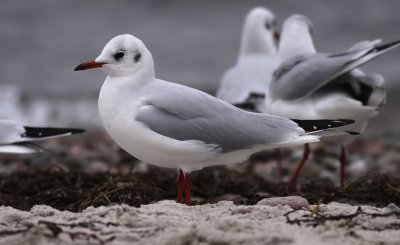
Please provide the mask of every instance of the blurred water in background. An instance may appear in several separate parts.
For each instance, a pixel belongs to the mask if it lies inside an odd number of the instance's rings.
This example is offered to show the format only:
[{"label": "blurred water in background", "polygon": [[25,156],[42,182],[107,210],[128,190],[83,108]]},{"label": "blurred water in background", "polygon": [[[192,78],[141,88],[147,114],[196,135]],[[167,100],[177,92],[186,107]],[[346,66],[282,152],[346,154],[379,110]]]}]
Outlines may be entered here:
[{"label": "blurred water in background", "polygon": [[[100,52],[105,44],[114,36],[125,33],[134,34],[143,40],[152,53],[156,64],[156,72],[159,78],[181,83],[212,93],[214,92],[225,69],[234,64],[237,56],[243,18],[252,7],[263,6],[270,8],[281,22],[288,16],[294,13],[304,14],[314,22],[313,33],[318,50],[326,52],[341,52],[360,40],[382,38],[386,41],[400,39],[400,0],[359,0],[325,1],[318,0],[288,1],[214,1],[210,0],[182,1],[145,0],[141,1],[71,0],[66,1],[40,0],[25,1],[19,0],[2,0],[0,10],[0,117],[13,118],[22,122],[37,125],[68,126],[100,126],[97,109],[97,94],[106,75],[99,71],[73,72],[74,67],[85,60],[95,58]],[[400,121],[396,106],[400,104],[400,86],[399,75],[400,49],[397,49],[363,67],[369,73],[381,73],[386,79],[386,86],[389,90],[388,102],[378,119],[374,120],[372,127],[378,129],[383,121],[386,127],[396,128]]]}]

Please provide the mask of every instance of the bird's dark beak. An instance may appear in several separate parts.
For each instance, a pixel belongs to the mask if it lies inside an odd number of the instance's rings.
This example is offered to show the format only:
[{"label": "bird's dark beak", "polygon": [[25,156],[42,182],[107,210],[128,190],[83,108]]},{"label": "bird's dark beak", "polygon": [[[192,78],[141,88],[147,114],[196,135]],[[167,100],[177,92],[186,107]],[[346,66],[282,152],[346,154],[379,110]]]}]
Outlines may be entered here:
[{"label": "bird's dark beak", "polygon": [[101,62],[96,62],[93,60],[89,61],[87,61],[80,64],[74,69],[74,71],[85,70],[89,69],[100,68],[105,64],[107,63]]},{"label": "bird's dark beak", "polygon": [[280,38],[280,33],[277,31],[275,31],[274,34],[274,38],[276,42],[279,42]]}]

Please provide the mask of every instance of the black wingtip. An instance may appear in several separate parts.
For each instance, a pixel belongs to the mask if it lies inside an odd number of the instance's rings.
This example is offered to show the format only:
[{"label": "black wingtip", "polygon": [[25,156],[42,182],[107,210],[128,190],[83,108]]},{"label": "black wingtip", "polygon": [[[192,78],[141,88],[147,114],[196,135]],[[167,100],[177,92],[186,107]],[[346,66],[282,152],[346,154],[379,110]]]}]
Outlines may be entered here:
[{"label": "black wingtip", "polygon": [[360,135],[360,133],[351,131],[345,131],[351,135]]},{"label": "black wingtip", "polygon": [[400,40],[395,40],[397,41],[394,41],[387,43],[377,46],[373,49],[372,48],[371,52],[377,52],[391,48],[400,44]]},{"label": "black wingtip", "polygon": [[302,120],[292,119],[292,121],[296,122],[299,126],[305,130],[305,132],[312,132],[327,129],[335,128],[343,126],[354,123],[354,120],[350,119],[339,119],[331,120],[327,119],[317,120]]},{"label": "black wingtip", "polygon": [[77,134],[85,132],[86,131],[82,129],[70,128],[54,128],[34,127],[24,127],[25,129],[24,137],[37,138],[42,138],[68,134]]}]

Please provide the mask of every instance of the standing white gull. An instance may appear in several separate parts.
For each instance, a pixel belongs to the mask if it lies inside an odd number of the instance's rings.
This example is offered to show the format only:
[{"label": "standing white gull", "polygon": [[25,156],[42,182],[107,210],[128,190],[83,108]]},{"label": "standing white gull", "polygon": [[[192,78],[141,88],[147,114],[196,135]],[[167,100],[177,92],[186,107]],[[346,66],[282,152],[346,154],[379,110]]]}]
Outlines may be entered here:
[{"label": "standing white gull", "polygon": [[[244,161],[252,154],[261,150],[307,143],[319,141],[319,136],[307,134],[305,130],[301,127],[303,123],[309,128],[309,122],[301,122],[297,123],[286,118],[247,112],[233,106],[208,94],[192,88],[158,79],[155,76],[153,57],[142,41],[131,35],[125,34],[113,38],[104,48],[100,55],[93,61],[88,61],[77,66],[74,70],[83,70],[102,67],[108,75],[101,89],[99,97],[99,110],[102,121],[108,133],[123,149],[142,161],[156,166],[178,169],[178,202],[182,202],[183,191],[185,194],[185,203],[190,205],[190,172],[209,166],[228,164]],[[313,125],[319,130],[326,128],[341,126],[352,122],[352,120],[331,120],[327,121],[313,121]]]},{"label": "standing white gull", "polygon": [[[361,42],[353,46],[349,51],[335,55],[316,53],[311,34],[311,21],[303,16],[295,15],[290,17],[284,22],[279,47],[279,54],[283,62],[274,73],[265,101],[265,112],[286,117],[301,119],[317,119],[350,118],[355,120],[354,124],[340,128],[357,135],[364,131],[370,117],[376,115],[379,108],[385,103],[386,93],[382,87],[383,79],[380,75],[367,76],[360,70],[356,68],[398,46],[399,41],[381,45],[379,40],[371,42],[367,41]],[[344,186],[344,170],[346,158],[343,142],[350,136],[333,137],[325,139],[341,141],[341,152],[340,161],[341,165],[340,186]],[[309,154],[308,146],[306,143],[303,158],[291,179],[291,186],[295,186],[297,177]]]},{"label": "standing white gull", "polygon": [[35,153],[41,150],[38,146],[32,144],[32,142],[58,137],[66,136],[70,135],[84,132],[85,131],[80,129],[66,128],[60,128],[38,127],[31,127],[23,126],[19,124],[14,121],[5,119],[0,119],[0,154],[26,154]]},{"label": "standing white gull", "polygon": [[257,107],[264,105],[263,100],[264,95],[273,72],[279,63],[275,41],[277,37],[277,26],[274,14],[268,9],[261,7],[255,7],[247,15],[245,19],[243,28],[239,54],[236,64],[224,73],[219,89],[216,94],[216,97],[229,103],[245,109],[256,110],[261,110]]}]

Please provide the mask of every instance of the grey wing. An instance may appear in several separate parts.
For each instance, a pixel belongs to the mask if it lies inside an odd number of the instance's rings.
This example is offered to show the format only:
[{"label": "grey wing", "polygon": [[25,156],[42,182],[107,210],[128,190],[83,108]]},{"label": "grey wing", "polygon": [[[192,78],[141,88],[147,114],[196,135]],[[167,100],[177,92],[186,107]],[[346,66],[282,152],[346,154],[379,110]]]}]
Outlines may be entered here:
[{"label": "grey wing", "polygon": [[17,142],[21,139],[21,135],[23,135],[25,131],[24,127],[11,120],[1,119],[0,120],[0,145],[3,144],[8,144],[12,143]]},{"label": "grey wing", "polygon": [[[284,69],[280,68],[282,71],[276,75],[271,83],[272,94],[277,98],[288,100],[296,100],[301,99],[310,95],[336,78],[370,61],[379,56],[400,45],[400,41],[383,44],[378,46],[379,42],[375,41],[364,45],[364,44],[356,46],[354,51],[350,51],[340,54],[332,55],[320,54],[316,54],[308,57],[301,62],[294,63],[291,67],[287,67]],[[285,62],[286,63],[290,64],[290,60]],[[363,49],[359,48],[362,46],[366,47]],[[381,79],[373,79],[377,81]]]},{"label": "grey wing", "polygon": [[360,57],[368,52],[368,50],[363,50],[361,51],[354,51],[333,55],[318,53],[294,57],[284,62],[276,71],[270,85],[273,95],[277,98],[285,100],[296,100],[301,99],[310,95],[334,79],[347,72],[352,62],[360,58]]},{"label": "grey wing", "polygon": [[333,59],[326,55],[322,54],[314,54],[312,55],[295,57],[283,63],[275,73],[270,85],[271,93],[275,98],[286,100],[298,100],[311,94],[323,86],[334,78],[333,76],[338,72],[346,62],[342,57],[333,58]]},{"label": "grey wing", "polygon": [[376,39],[372,41],[367,40],[361,41],[351,46],[348,50],[349,51],[360,51],[368,48],[372,48],[377,45],[381,43],[383,41],[380,39]]},{"label": "grey wing", "polygon": [[217,145],[224,152],[228,152],[236,150],[249,148],[256,145],[267,144],[277,144],[289,141],[292,137],[296,137],[305,132],[297,124],[290,120],[285,118],[247,112],[243,111],[200,91],[174,84],[169,84],[168,88],[156,90],[158,91],[167,91],[161,96],[155,95],[147,98],[147,105],[141,106],[135,119],[141,122],[154,131],[162,135],[182,141],[191,140],[201,141],[207,144]]}]

